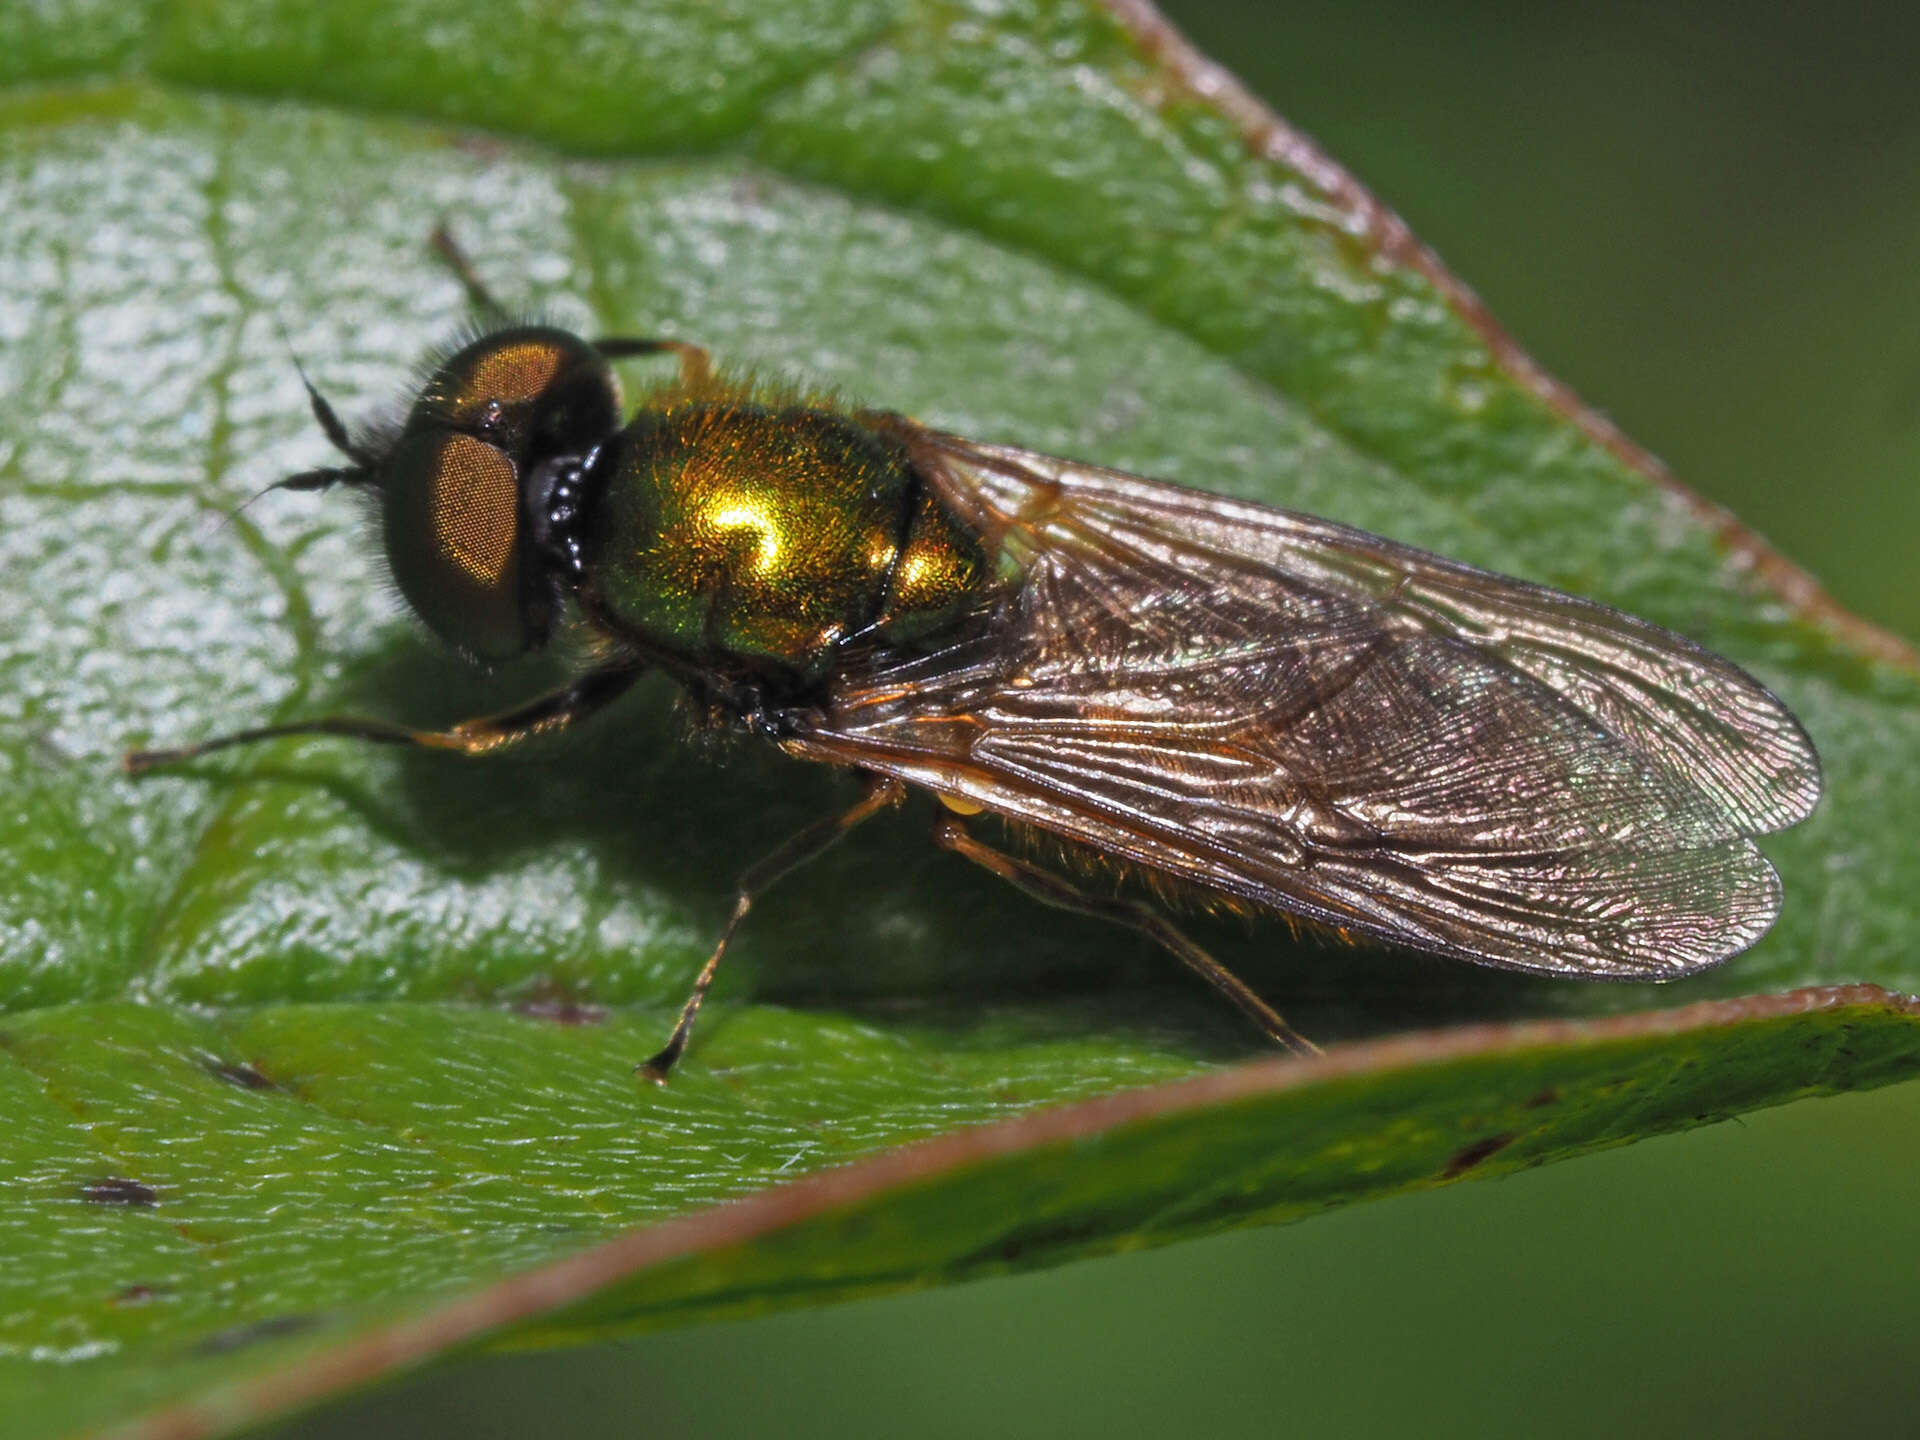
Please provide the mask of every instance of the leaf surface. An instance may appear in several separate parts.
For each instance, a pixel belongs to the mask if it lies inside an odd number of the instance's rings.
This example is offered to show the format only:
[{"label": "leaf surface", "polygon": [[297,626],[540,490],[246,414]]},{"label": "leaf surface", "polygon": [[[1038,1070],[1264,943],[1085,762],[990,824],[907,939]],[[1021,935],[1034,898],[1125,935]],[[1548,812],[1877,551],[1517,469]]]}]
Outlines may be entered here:
[{"label": "leaf surface", "polygon": [[[580,7],[198,3],[139,10],[74,2],[0,19],[0,392],[0,566],[0,1074],[7,1237],[0,1247],[0,1408],[21,1436],[53,1435],[191,1401],[184,1434],[220,1429],[517,1321],[574,1336],[1040,1264],[1528,1164],[1790,1098],[1910,1075],[1920,1040],[1909,1006],[1863,989],[1748,1001],[1813,985],[1918,990],[1909,815],[1920,805],[1920,685],[1901,645],[1843,617],[1532,371],[1386,213],[1126,6],[891,4]],[[344,413],[371,414],[405,396],[417,358],[463,323],[462,293],[424,243],[444,217],[508,303],[585,330],[695,337],[734,367],[806,377],[945,426],[1321,513],[1483,565],[1576,590],[1684,631],[1761,674],[1805,719],[1827,763],[1828,798],[1811,821],[1767,842],[1789,896],[1773,934],[1733,965],[1666,989],[1555,984],[1203,923],[1203,939],[1336,1055],[1316,1067],[1275,1066],[1239,1019],[1136,940],[1042,910],[926,845],[919,811],[879,821],[754,911],[682,1072],[663,1093],[634,1084],[723,918],[734,873],[847,794],[845,781],[749,746],[689,747],[665,686],[647,684],[590,728],[483,764],[300,742],[132,782],[113,769],[120,748],[344,708],[440,724],[511,703],[551,674],[467,675],[398,616],[361,517],[336,496],[245,497],[322,456],[286,342]]]}]

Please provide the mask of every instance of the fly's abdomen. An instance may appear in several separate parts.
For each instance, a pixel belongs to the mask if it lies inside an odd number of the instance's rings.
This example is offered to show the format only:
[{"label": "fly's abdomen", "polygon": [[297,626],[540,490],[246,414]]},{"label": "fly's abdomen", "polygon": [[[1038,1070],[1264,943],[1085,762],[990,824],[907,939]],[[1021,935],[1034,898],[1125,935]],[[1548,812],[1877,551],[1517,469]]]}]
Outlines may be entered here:
[{"label": "fly's abdomen", "polygon": [[610,625],[699,665],[778,670],[804,682],[822,678],[840,648],[855,637],[910,641],[935,632],[971,607],[989,572],[982,545],[921,484],[899,443],[842,414],[742,393],[675,396],[648,408],[608,446],[594,473],[593,523],[586,526],[585,583],[594,612]]}]

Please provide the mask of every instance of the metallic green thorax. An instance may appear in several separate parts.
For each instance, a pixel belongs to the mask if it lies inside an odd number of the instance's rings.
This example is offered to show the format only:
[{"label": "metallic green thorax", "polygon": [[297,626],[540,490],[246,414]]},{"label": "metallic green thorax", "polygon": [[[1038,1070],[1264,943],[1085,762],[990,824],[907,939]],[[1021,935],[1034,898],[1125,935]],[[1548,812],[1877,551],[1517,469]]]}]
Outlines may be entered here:
[{"label": "metallic green thorax", "polygon": [[586,597],[601,621],[702,667],[776,672],[806,684],[823,679],[839,646],[855,636],[893,643],[917,640],[950,624],[976,603],[991,572],[981,541],[953,518],[914,471],[901,444],[840,411],[718,387],[697,393],[673,392],[644,407],[594,466],[597,495],[583,555]]}]

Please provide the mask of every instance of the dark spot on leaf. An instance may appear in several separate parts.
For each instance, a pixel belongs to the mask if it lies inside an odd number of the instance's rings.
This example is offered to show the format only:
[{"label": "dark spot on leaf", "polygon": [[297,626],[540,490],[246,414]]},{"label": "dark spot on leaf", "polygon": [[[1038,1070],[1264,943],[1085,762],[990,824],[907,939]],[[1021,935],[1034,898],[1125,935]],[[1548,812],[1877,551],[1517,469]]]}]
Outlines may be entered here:
[{"label": "dark spot on leaf", "polygon": [[207,1072],[215,1078],[239,1088],[254,1090],[265,1090],[277,1088],[274,1082],[249,1062],[224,1062],[209,1058],[204,1063]]},{"label": "dark spot on leaf", "polygon": [[543,998],[519,1002],[511,1006],[513,1013],[530,1018],[544,1020],[564,1026],[582,1026],[604,1023],[608,1013],[605,1007],[588,1004],[571,998]]},{"label": "dark spot on leaf", "polygon": [[112,1306],[120,1307],[144,1304],[155,1299],[166,1297],[173,1293],[170,1287],[136,1283],[127,1286],[112,1296],[109,1302]]},{"label": "dark spot on leaf", "polygon": [[1054,1258],[1054,1252],[1070,1249],[1102,1234],[1103,1228],[1100,1222],[1088,1219],[1047,1226],[1037,1226],[1014,1231],[993,1244],[962,1257],[957,1264],[962,1268],[983,1263],[1033,1264]]},{"label": "dark spot on leaf", "polygon": [[111,1177],[86,1183],[81,1190],[82,1199],[99,1204],[152,1207],[158,1204],[158,1193],[152,1188],[135,1180],[118,1177]]},{"label": "dark spot on leaf", "polygon": [[1540,1091],[1524,1102],[1524,1108],[1535,1109],[1552,1105],[1558,1102],[1560,1097],[1556,1089],[1550,1087]]},{"label": "dark spot on leaf", "polygon": [[1517,1136],[1511,1132],[1504,1132],[1475,1141],[1461,1148],[1449,1161],[1443,1173],[1443,1178],[1455,1178],[1480,1164],[1512,1143]]},{"label": "dark spot on leaf", "polygon": [[457,150],[483,161],[494,162],[510,153],[507,145],[497,138],[477,133],[468,134],[463,132],[453,139],[452,144]]},{"label": "dark spot on leaf", "polygon": [[293,1314],[249,1323],[216,1332],[204,1338],[193,1347],[195,1353],[201,1355],[219,1355],[233,1352],[255,1344],[300,1333],[312,1328],[318,1323],[317,1316],[303,1314]]}]

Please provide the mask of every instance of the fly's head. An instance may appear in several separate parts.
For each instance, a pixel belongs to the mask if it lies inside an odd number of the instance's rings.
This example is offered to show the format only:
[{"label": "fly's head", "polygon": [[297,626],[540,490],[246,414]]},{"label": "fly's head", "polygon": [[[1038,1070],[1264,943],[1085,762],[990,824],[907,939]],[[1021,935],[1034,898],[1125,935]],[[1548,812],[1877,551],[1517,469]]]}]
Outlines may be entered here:
[{"label": "fly's head", "polygon": [[606,358],[586,339],[546,326],[518,325],[491,331],[462,346],[432,370],[398,429],[351,437],[326,401],[309,386],[314,413],[333,444],[354,463],[292,475],[272,488],[317,489],[340,485],[364,488],[376,498],[390,570],[402,595],[431,630],[460,653],[480,663],[502,663],[543,645],[551,633],[575,564],[579,477],[589,457],[619,428],[620,391]]}]

